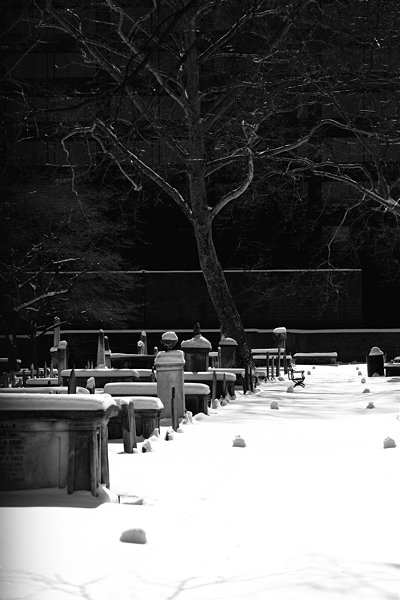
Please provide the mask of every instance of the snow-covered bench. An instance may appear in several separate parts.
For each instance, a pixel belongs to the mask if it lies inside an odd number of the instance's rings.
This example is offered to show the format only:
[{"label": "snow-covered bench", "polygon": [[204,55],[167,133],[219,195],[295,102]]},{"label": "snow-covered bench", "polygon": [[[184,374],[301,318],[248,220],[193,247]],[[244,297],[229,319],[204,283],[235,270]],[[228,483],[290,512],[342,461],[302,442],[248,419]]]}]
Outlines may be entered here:
[{"label": "snow-covered bench", "polygon": [[287,370],[288,377],[294,384],[293,388],[294,387],[298,386],[305,387],[304,381],[305,379],[304,370],[295,370],[292,365],[288,365]]}]

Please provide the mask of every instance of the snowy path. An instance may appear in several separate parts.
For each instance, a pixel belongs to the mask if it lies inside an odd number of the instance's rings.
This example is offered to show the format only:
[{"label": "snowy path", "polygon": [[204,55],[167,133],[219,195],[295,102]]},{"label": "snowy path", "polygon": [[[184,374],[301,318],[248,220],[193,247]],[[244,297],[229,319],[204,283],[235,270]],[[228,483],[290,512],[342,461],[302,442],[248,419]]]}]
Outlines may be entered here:
[{"label": "snowy path", "polygon": [[[400,422],[394,417],[399,410],[400,381],[371,377],[364,386],[353,365],[334,367],[318,367],[307,376],[306,387],[287,394],[288,381],[263,384],[257,394],[243,396],[240,392],[235,401],[190,425],[185,425],[170,443],[162,439],[167,429],[162,427],[160,441],[153,444],[154,452],[124,455],[121,442],[109,442],[111,490],[126,495],[121,501],[144,504],[103,504],[97,508],[1,508],[3,534],[1,543],[3,577],[0,583],[1,599],[62,600],[73,597],[89,600],[218,600],[223,599],[322,600],[400,600],[399,572],[400,544],[399,517],[400,484],[399,471]],[[148,543],[144,545],[120,543],[121,532],[137,527],[145,529]],[[397,441],[398,448],[383,450],[383,440],[389,435]],[[246,442],[246,448],[232,448],[232,439],[240,434]],[[280,410],[270,410],[271,400],[279,401]],[[371,400],[377,409],[365,410]],[[362,393],[367,386],[371,393]]]}]

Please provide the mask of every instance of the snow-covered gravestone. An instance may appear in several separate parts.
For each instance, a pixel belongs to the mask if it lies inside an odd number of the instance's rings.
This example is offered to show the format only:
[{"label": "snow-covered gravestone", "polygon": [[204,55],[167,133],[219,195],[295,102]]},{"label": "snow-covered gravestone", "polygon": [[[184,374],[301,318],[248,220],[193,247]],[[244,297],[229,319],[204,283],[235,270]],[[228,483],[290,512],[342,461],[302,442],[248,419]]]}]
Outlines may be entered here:
[{"label": "snow-covered gravestone", "polygon": [[67,488],[68,494],[78,490],[88,490],[96,497],[101,483],[109,485],[109,475],[107,451],[107,425],[110,418],[120,411],[109,394],[68,394],[15,393],[0,395],[0,491],[7,491],[46,488]]},{"label": "snow-covered gravestone", "polygon": [[212,349],[212,345],[207,339],[202,336],[199,323],[196,323],[193,331],[194,335],[191,339],[182,341],[181,346],[184,353],[186,363],[185,370],[192,372],[198,372],[207,371],[209,364],[209,354]]},{"label": "snow-covered gravestone", "polygon": [[219,343],[220,355],[220,364],[221,368],[235,368],[236,364],[236,351],[238,344],[233,338],[222,336]]},{"label": "snow-covered gravestone", "polygon": [[379,347],[373,347],[369,354],[366,358],[367,366],[367,373],[368,377],[379,376],[384,376],[384,354]]},{"label": "snow-covered gravestone", "polygon": [[106,367],[105,346],[105,339],[104,332],[101,328],[99,331],[98,340],[97,355],[96,364],[96,368],[104,368]]},{"label": "snow-covered gravestone", "polygon": [[276,374],[278,378],[280,374],[280,359],[282,348],[284,353],[284,371],[286,374],[286,356],[285,341],[287,337],[287,331],[285,327],[278,327],[273,330],[273,336],[277,343],[278,348],[277,365],[277,370]]},{"label": "snow-covered gravestone", "polygon": [[175,404],[178,418],[183,418],[185,410],[184,387],[184,369],[185,361],[183,351],[172,349],[178,340],[175,332],[165,332],[162,337],[162,344],[168,349],[165,351],[159,351],[154,362],[157,374],[157,396],[165,406],[161,414],[161,418],[173,418],[171,399],[174,392]]}]

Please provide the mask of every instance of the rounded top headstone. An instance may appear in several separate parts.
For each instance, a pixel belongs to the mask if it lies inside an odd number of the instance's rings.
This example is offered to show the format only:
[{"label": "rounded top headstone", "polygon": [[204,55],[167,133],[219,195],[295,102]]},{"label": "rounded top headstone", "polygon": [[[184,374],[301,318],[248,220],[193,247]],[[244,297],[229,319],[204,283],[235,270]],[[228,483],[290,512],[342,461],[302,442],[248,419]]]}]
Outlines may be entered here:
[{"label": "rounded top headstone", "polygon": [[181,344],[181,348],[203,348],[212,349],[211,342],[201,335],[200,324],[197,322],[194,327],[193,331],[194,335],[191,339],[182,341]]},{"label": "rounded top headstone", "polygon": [[197,335],[192,338],[188,340],[185,340],[181,342],[181,347],[184,348],[192,347],[193,348],[212,348],[211,342],[205,338],[201,335]]},{"label": "rounded top headstone", "polygon": [[178,341],[178,338],[175,332],[171,331],[166,331],[168,332],[163,333],[161,337],[162,340],[165,341]]},{"label": "rounded top headstone", "polygon": [[166,348],[167,351],[172,349],[176,344],[178,340],[178,338],[175,332],[171,331],[166,331],[168,332],[163,333],[161,337],[161,341],[162,345]]},{"label": "rounded top headstone", "polygon": [[276,327],[278,328],[274,328],[273,333],[274,338],[283,339],[285,339],[287,336],[287,331],[285,327]]},{"label": "rounded top headstone", "polygon": [[379,355],[383,355],[383,354],[382,350],[378,347],[373,347],[370,352],[369,354],[370,356]]}]

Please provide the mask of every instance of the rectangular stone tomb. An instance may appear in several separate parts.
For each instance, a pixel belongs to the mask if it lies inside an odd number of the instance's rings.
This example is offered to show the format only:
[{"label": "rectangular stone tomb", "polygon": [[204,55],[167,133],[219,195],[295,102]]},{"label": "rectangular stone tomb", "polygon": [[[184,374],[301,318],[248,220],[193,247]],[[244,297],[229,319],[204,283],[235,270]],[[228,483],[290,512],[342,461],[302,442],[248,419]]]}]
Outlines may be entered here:
[{"label": "rectangular stone tomb", "polygon": [[184,385],[185,407],[186,410],[191,412],[194,415],[201,413],[208,414],[208,401],[210,397],[210,387],[206,384],[185,382]]},{"label": "rectangular stone tomb", "polygon": [[57,386],[59,385],[58,378],[56,377],[43,377],[38,378],[28,378],[26,382],[26,386],[29,387],[36,387]]},{"label": "rectangular stone tomb", "polygon": [[321,353],[317,352],[318,353],[294,353],[294,359],[296,364],[336,364],[337,358],[337,352],[325,352]]},{"label": "rectangular stone tomb", "polygon": [[245,369],[243,368],[224,368],[218,367],[216,368],[210,368],[211,373],[214,369],[217,373],[227,373],[234,374],[236,378],[235,385],[240,387],[241,388],[242,388],[242,384],[245,374]]},{"label": "rectangular stone tomb", "polygon": [[398,362],[387,362],[389,363],[384,363],[385,376],[400,376],[400,363]]},{"label": "rectangular stone tomb", "polygon": [[157,397],[157,382],[137,381],[134,382],[117,382],[107,383],[104,387],[104,392],[109,394],[114,397],[115,396],[152,396]]},{"label": "rectangular stone tomb", "polygon": [[[110,383],[105,385],[104,392],[108,393],[114,397],[125,397],[130,396],[134,402],[136,396],[150,396],[157,397],[157,382],[140,382],[122,383]],[[208,385],[196,383],[184,383],[185,408],[194,415],[200,412],[207,414],[207,406],[210,393],[210,389]],[[136,412],[136,403],[135,410]]]},{"label": "rectangular stone tomb", "polygon": [[[139,378],[139,374],[136,370],[131,369],[96,368],[98,369],[75,369],[76,385],[86,387],[87,380],[92,377],[95,379],[95,388],[104,388],[105,384],[112,382],[125,381],[137,381]],[[67,387],[71,374],[71,369],[61,371],[62,381],[63,385]]]},{"label": "rectangular stone tomb", "polygon": [[[160,428],[160,423],[161,413],[164,406],[159,398],[151,396],[135,396],[122,395],[112,397],[120,408],[123,403],[128,403],[133,402],[134,406],[136,435],[141,436],[146,439],[151,436],[155,428]],[[122,415],[120,410],[119,414],[110,419],[108,427],[110,439],[118,439],[122,438]]]},{"label": "rectangular stone tomb", "polygon": [[[266,366],[267,354],[271,363],[273,358],[276,365],[278,354],[278,348],[259,348],[257,349],[252,349],[251,351],[254,362],[257,367],[262,367]],[[286,354],[285,348],[281,348],[280,353],[280,366],[283,366],[285,358],[286,356],[286,361],[289,365],[291,363],[292,357],[290,354]]]},{"label": "rectangular stone tomb", "polygon": [[[21,394],[25,393],[36,394],[40,393],[43,394],[68,394],[68,386],[61,386],[57,387],[53,386],[38,387],[31,387],[9,388],[0,388],[0,393],[12,393]],[[89,390],[83,387],[78,386],[76,389],[76,393],[81,394],[90,394]]]},{"label": "rectangular stone tomb", "polygon": [[139,381],[142,382],[153,382],[156,376],[155,372],[151,369],[138,368],[134,370],[139,374]]},{"label": "rectangular stone tomb", "polygon": [[208,385],[211,394],[214,376],[215,372],[216,382],[216,394],[219,399],[223,394],[224,376],[229,395],[234,398],[236,397],[235,390],[236,376],[234,373],[230,373],[223,370],[209,369],[208,371],[200,372],[184,372],[184,383],[199,383]]},{"label": "rectangular stone tomb", "polygon": [[156,356],[155,354],[135,354],[115,353],[111,353],[111,363],[112,367],[120,369],[124,368],[137,369],[152,369],[154,365],[154,361]]},{"label": "rectangular stone tomb", "polygon": [[108,436],[107,425],[110,418],[120,412],[116,403],[109,394],[70,394],[11,393],[0,395],[0,490],[5,491],[60,487],[67,487],[68,494],[78,490],[88,490],[96,497],[98,493],[98,487],[102,484],[109,485],[108,450],[107,446]]}]

